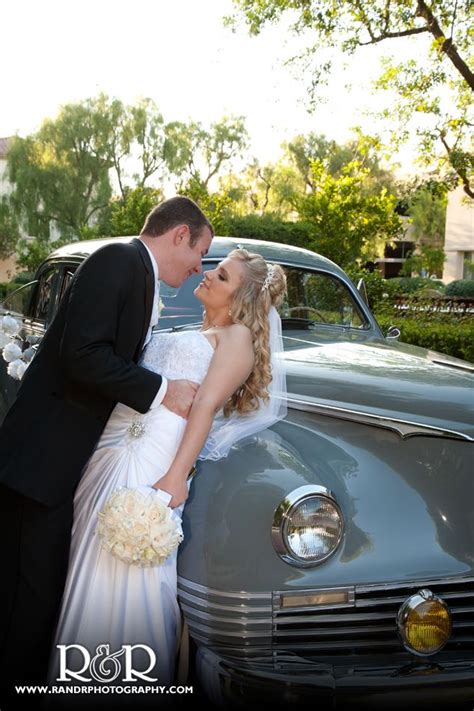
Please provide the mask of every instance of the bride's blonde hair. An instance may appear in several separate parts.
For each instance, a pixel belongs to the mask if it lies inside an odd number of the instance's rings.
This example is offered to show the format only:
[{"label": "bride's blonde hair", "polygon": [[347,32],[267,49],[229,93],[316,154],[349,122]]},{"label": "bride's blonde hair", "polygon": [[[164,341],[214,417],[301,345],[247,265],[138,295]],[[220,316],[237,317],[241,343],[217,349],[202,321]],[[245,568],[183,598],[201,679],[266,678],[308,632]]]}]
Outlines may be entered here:
[{"label": "bride's blonde hair", "polygon": [[282,303],[286,289],[286,277],[283,269],[278,265],[269,265],[262,256],[240,248],[229,253],[227,257],[241,261],[243,268],[242,282],[235,293],[230,311],[233,322],[243,324],[251,330],[255,356],[254,367],[246,381],[226,402],[223,409],[225,417],[235,411],[240,414],[257,410],[259,406],[259,399],[268,400],[268,387],[272,379],[269,343],[269,310],[272,305],[277,308]]}]

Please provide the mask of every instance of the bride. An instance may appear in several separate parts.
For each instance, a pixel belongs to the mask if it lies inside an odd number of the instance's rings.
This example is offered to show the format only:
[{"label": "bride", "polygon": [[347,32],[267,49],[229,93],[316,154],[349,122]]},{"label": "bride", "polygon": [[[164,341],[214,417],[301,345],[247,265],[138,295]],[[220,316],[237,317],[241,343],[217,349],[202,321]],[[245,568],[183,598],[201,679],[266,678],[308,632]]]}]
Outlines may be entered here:
[{"label": "bride", "polygon": [[[68,573],[50,666],[50,683],[55,684],[59,678],[59,645],[83,645],[93,659],[98,647],[112,654],[124,644],[149,646],[156,654],[156,666],[149,673],[161,686],[173,683],[176,657],[181,631],[181,617],[177,599],[177,557],[176,550],[161,566],[148,568],[127,565],[103,549],[96,533],[97,515],[113,491],[120,487],[152,486],[159,489],[176,515],[181,515],[190,485],[187,477],[196,459],[216,459],[225,456],[234,442],[272,424],[286,414],[284,378],[278,355],[282,350],[281,323],[276,308],[282,301],[286,286],[284,271],[277,265],[268,265],[260,255],[237,248],[213,270],[207,271],[194,293],[205,307],[202,330],[155,334],[142,356],[141,365],[172,379],[188,379],[200,384],[187,421],[162,405],[142,415],[121,403],[117,404],[88,463],[75,494],[72,539]],[[68,668],[79,672],[84,665],[84,657],[74,647],[68,659]],[[135,669],[147,669],[149,658],[134,657]]]}]

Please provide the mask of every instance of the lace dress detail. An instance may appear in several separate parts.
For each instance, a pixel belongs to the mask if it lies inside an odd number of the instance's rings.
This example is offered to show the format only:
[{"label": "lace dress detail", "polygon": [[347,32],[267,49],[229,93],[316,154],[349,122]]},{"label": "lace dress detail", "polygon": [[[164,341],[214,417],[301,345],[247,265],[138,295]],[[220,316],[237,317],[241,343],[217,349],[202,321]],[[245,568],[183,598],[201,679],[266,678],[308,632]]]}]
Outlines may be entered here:
[{"label": "lace dress detail", "polygon": [[176,333],[156,333],[145,350],[140,362],[142,366],[159,373],[169,379],[187,379],[201,384],[207,372],[213,353],[213,347],[201,331],[187,331]]},{"label": "lace dress detail", "polygon": [[[208,339],[199,330],[175,333],[155,333],[145,349],[139,362],[141,366],[158,373],[171,380],[178,379],[186,379],[201,384],[204,379],[214,352],[213,348]],[[109,419],[100,441],[102,445],[108,442],[108,437],[110,433],[118,446],[122,445],[134,450],[140,449],[148,438],[155,435],[160,429],[160,424],[154,421],[162,418],[164,408],[170,418],[174,418],[184,424],[185,420],[162,406],[153,408],[146,413],[142,414],[122,403],[118,403]],[[117,428],[121,428],[123,437],[122,443],[117,437],[118,433]]]}]

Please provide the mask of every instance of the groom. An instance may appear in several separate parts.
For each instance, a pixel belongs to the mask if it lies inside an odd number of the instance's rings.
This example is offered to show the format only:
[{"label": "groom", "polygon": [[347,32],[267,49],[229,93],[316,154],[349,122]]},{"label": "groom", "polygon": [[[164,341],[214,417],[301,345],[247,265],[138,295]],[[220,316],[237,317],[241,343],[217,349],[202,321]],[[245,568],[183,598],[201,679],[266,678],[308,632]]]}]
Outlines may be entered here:
[{"label": "groom", "polygon": [[159,375],[137,365],[143,347],[150,338],[151,328],[157,320],[159,279],[177,288],[192,274],[201,270],[201,259],[208,251],[214,234],[209,221],[192,200],[178,196],[160,203],[148,216],[139,238],[127,243],[107,244],[94,253],[79,267],[35,356],[24,376],[16,398],[0,429],[0,556],[2,571],[0,590],[0,685],[7,696],[14,699],[13,684],[20,682],[31,684],[44,683],[52,636],[63,590],[68,561],[74,492],[84,468],[116,403],[121,402],[143,414],[161,403],[184,418],[188,414],[197,386],[189,381],[168,381]]}]

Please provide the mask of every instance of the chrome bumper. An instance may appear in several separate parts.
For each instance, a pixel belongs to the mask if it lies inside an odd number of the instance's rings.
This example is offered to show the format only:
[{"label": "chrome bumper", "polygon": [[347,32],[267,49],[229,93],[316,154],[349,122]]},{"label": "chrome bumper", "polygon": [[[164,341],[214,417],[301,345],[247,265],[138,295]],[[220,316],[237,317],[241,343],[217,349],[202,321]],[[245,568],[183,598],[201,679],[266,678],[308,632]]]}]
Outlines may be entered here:
[{"label": "chrome bumper", "polygon": [[471,711],[474,706],[474,658],[449,656],[443,663],[429,663],[423,661],[406,664],[406,659],[396,662],[393,656],[371,660],[371,664],[363,666],[359,663],[338,665],[319,663],[301,659],[285,664],[285,668],[278,669],[263,659],[245,660],[223,656],[222,651],[201,646],[198,650],[196,660],[197,676],[206,694],[215,705],[237,709],[262,706],[271,707],[293,706],[300,708],[338,709],[342,708],[387,709],[406,707],[411,708],[416,704],[417,709],[450,708]]}]

